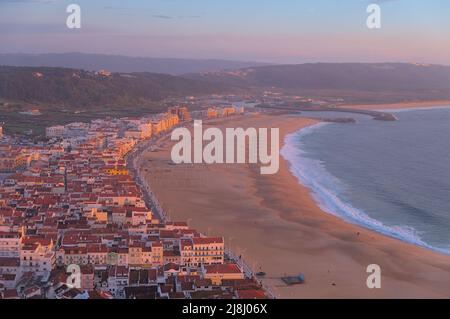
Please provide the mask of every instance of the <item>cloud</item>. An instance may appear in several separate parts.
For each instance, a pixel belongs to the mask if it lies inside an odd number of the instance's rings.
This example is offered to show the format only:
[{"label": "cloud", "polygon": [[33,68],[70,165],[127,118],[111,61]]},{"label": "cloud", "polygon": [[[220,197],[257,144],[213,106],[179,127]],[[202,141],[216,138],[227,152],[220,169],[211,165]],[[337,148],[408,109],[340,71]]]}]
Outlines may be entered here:
[{"label": "cloud", "polygon": [[175,17],[164,15],[152,15],[152,17],[162,19],[172,19]]},{"label": "cloud", "polygon": [[[198,15],[189,15],[183,16],[185,15],[175,16],[157,13],[155,13],[151,15],[152,18],[159,19],[167,20],[178,19],[191,19],[200,18],[200,16]],[[136,9],[134,9],[129,7],[109,6],[105,6],[104,9],[107,10],[113,10],[122,11],[122,13],[128,11],[128,13]]]},{"label": "cloud", "polygon": [[201,17],[197,15],[183,16],[177,16],[159,15],[153,15],[152,17],[156,18],[165,19],[192,19],[199,18]]}]

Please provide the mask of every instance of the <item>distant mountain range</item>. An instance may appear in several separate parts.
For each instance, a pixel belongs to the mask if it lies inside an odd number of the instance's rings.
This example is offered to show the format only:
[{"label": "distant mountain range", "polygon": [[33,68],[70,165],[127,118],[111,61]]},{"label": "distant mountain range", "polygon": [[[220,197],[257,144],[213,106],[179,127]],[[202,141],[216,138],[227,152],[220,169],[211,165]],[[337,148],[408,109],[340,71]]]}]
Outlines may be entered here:
[{"label": "distant mountain range", "polygon": [[450,93],[450,66],[398,63],[316,63],[314,64],[284,65],[276,65],[245,68],[227,72],[211,72],[189,75],[189,78],[209,82],[236,85],[234,86],[273,87],[294,90],[353,90],[376,91],[413,91]]},{"label": "distant mountain range", "polygon": [[212,59],[186,59],[164,58],[132,57],[116,55],[93,54],[77,53],[64,53],[60,54],[52,53],[48,54],[0,54],[0,65],[15,66],[42,67],[58,67],[80,69],[92,71],[97,71],[103,69],[113,72],[123,72],[127,73],[136,72],[143,72],[160,73],[174,75],[180,75],[188,73],[193,73],[210,72],[266,65],[262,63],[235,61]]},{"label": "distant mountain range", "polygon": [[22,67],[0,66],[0,99],[19,102],[80,107],[103,106],[101,105],[127,106],[162,100],[167,97],[237,92],[252,89],[264,90],[274,88],[291,93],[308,95],[341,97],[346,101],[363,102],[398,102],[406,100],[427,100],[450,99],[450,66],[391,63],[361,64],[349,63],[318,63],[316,64],[284,65],[249,67],[232,70],[196,73],[177,76],[155,73],[142,72],[101,74],[96,72],[77,69],[46,67]]}]

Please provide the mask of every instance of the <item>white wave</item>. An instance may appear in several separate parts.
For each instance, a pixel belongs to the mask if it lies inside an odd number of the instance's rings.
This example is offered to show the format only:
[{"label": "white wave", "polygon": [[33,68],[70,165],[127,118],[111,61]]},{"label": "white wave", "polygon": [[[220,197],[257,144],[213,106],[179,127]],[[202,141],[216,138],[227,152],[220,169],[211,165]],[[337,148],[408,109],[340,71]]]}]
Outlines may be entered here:
[{"label": "white wave", "polygon": [[421,239],[420,233],[411,227],[402,225],[394,226],[388,226],[377,220],[372,218],[366,213],[342,199],[342,191],[345,190],[345,185],[338,179],[328,172],[320,160],[309,158],[304,150],[303,138],[308,135],[331,123],[319,123],[286,136],[284,145],[280,153],[290,164],[290,170],[299,182],[310,189],[315,200],[321,209],[348,222],[362,226],[369,229],[391,237],[449,255],[450,255],[450,249],[435,247],[428,244]]}]

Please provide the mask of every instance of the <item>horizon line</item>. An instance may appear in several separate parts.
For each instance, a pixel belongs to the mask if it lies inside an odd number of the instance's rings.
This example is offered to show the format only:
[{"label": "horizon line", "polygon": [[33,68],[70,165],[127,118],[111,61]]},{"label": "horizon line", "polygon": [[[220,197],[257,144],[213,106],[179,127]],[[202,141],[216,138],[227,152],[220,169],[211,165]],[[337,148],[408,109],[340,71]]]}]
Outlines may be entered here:
[{"label": "horizon line", "polygon": [[65,52],[49,52],[41,53],[19,52],[0,52],[0,55],[27,55],[31,56],[48,55],[67,55],[71,54],[90,55],[102,56],[144,59],[176,60],[210,61],[236,62],[237,63],[256,63],[276,66],[291,65],[314,64],[411,64],[435,66],[439,66],[450,67],[450,64],[437,63],[418,61],[369,61],[365,62],[361,61],[324,61],[324,60],[297,62],[269,62],[265,60],[257,60],[237,59],[221,58],[215,57],[201,58],[179,57],[144,56],[135,55],[104,53],[98,53],[74,51],[69,51]]}]

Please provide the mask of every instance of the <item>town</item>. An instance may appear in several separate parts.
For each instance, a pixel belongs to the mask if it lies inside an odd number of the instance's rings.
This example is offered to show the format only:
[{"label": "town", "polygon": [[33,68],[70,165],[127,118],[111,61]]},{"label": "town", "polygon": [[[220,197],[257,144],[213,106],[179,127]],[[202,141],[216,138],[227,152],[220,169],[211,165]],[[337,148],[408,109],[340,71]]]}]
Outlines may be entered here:
[{"label": "town", "polygon": [[[207,236],[190,227],[187,222],[170,220],[156,202],[149,187],[143,187],[132,165],[135,152],[182,124],[191,122],[191,116],[187,107],[171,107],[168,112],[139,118],[97,119],[87,123],[73,123],[48,127],[46,131],[46,142],[28,143],[4,135],[0,125],[0,298],[7,299],[47,298],[52,299],[162,299],[239,298],[252,299],[273,297],[248,269],[241,257],[236,257],[225,247],[224,238]],[[223,108],[217,107],[196,115],[205,118],[228,116],[244,112],[243,108],[231,107]],[[73,265],[80,269],[78,286],[71,281]]]}]

